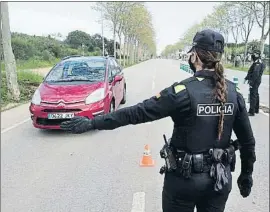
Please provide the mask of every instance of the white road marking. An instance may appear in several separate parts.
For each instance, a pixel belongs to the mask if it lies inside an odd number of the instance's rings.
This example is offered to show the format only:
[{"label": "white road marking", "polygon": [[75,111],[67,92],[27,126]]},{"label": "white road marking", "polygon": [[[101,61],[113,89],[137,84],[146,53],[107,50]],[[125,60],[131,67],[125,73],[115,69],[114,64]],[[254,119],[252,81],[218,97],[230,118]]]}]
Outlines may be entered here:
[{"label": "white road marking", "polygon": [[[269,114],[264,112],[261,108],[259,111],[259,112],[264,115],[269,117]],[[248,104],[246,100],[246,106],[248,112],[248,110],[250,105],[249,102]],[[265,104],[260,104],[260,106],[263,106],[268,107],[264,105]]]},{"label": "white road marking", "polygon": [[22,124],[23,124],[29,121],[30,119],[31,121],[31,118],[27,118],[29,119],[26,119],[11,126],[2,130],[1,129],[1,134],[2,134],[15,128]]},{"label": "white road marking", "polygon": [[[269,113],[265,113],[261,108],[259,111],[260,113],[269,117]],[[260,103],[260,106],[269,108],[270,107],[264,104]]]},{"label": "white road marking", "polygon": [[145,192],[137,192],[133,194],[133,200],[131,212],[145,212]]},{"label": "white road marking", "polygon": [[269,117],[269,114],[264,112],[264,111],[260,109],[259,111],[260,113]]}]

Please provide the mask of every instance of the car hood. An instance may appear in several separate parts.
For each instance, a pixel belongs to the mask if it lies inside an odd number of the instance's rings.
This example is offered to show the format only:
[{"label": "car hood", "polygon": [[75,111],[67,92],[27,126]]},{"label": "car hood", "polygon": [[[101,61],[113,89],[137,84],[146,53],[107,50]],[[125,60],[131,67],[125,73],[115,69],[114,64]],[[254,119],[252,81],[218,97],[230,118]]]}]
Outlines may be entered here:
[{"label": "car hood", "polygon": [[105,82],[93,83],[89,84],[69,85],[60,85],[50,84],[43,82],[39,88],[40,93],[42,101],[52,102],[56,102],[62,100],[66,102],[83,101],[90,94],[99,88],[105,87],[104,86]]}]

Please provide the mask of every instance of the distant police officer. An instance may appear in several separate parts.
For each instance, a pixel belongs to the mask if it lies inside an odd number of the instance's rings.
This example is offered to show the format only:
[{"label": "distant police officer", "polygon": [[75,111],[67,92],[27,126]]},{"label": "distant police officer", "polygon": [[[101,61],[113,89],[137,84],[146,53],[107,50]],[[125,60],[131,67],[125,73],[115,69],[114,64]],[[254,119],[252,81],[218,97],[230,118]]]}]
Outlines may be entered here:
[{"label": "distant police officer", "polygon": [[237,181],[241,196],[246,197],[250,194],[253,183],[252,175],[255,159],[255,142],[244,100],[233,83],[225,79],[223,74],[224,70],[220,62],[224,46],[224,39],[222,35],[211,30],[203,30],[195,35],[190,53],[189,62],[191,69],[195,72],[193,76],[162,90],[159,94],[136,105],[118,110],[109,114],[96,117],[92,120],[82,117],[76,117],[61,124],[61,129],[75,133],[81,133],[91,130],[110,130],[130,124],[138,124],[156,120],[170,116],[174,123],[174,128],[170,142],[170,146],[177,161],[177,169],[170,172],[167,168],[165,174],[162,198],[163,212],[192,212],[196,206],[198,212],[223,212],[232,186],[232,180],[231,171],[234,171],[235,145],[230,144],[231,135],[234,130],[240,144],[241,173]]},{"label": "distant police officer", "polygon": [[253,54],[251,56],[253,63],[249,69],[247,76],[245,77],[245,81],[248,81],[248,83],[250,87],[250,102],[249,115],[254,117],[255,113],[259,113],[259,87],[261,83],[261,80],[263,72],[265,68],[265,65],[262,63],[261,58],[261,53],[259,50],[255,50]]}]

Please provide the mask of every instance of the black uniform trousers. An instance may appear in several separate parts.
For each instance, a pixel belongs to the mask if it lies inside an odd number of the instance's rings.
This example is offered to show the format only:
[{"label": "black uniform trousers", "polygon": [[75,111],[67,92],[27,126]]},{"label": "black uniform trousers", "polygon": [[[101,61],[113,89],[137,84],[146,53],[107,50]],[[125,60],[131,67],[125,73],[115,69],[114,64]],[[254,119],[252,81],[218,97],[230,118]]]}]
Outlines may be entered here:
[{"label": "black uniform trousers", "polygon": [[213,178],[211,178],[209,173],[193,173],[191,178],[187,179],[174,173],[166,173],[164,180],[164,183],[162,195],[162,204],[163,212],[193,212],[196,206],[198,212],[223,212],[230,192],[232,188],[232,178],[231,174],[230,167],[227,167],[228,177],[229,183],[225,186],[223,190],[219,192],[214,191],[214,182]]},{"label": "black uniform trousers", "polygon": [[259,91],[260,82],[258,83],[254,83],[250,89],[249,88],[250,94],[250,105],[249,112],[253,114],[259,112],[259,102],[260,100],[259,93],[258,89]]}]

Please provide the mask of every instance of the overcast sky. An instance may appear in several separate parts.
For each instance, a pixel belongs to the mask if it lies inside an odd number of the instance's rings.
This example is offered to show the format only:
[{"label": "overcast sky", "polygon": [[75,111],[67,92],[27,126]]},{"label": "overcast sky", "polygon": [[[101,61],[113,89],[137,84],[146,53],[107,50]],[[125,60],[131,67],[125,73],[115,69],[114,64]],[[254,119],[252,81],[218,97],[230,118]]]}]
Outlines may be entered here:
[{"label": "overcast sky", "polygon": [[[10,2],[9,7],[10,23],[11,31],[16,32],[20,32],[33,35],[46,35],[59,32],[65,37],[70,31],[77,30],[81,30],[90,34],[99,33],[101,34],[101,25],[98,21],[101,14],[91,9],[95,2]],[[194,23],[198,23],[208,14],[212,12],[213,8],[217,3],[213,2],[147,2],[146,5],[152,14],[154,27],[156,32],[156,40],[158,52],[159,53],[164,49],[166,45],[176,43],[182,34]],[[255,39],[260,37],[260,30],[257,26],[251,34],[250,39]],[[108,23],[104,30],[104,36],[112,39],[112,33]]]}]

